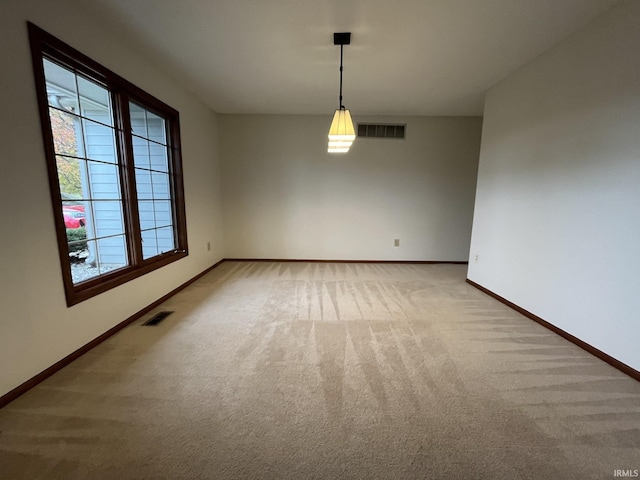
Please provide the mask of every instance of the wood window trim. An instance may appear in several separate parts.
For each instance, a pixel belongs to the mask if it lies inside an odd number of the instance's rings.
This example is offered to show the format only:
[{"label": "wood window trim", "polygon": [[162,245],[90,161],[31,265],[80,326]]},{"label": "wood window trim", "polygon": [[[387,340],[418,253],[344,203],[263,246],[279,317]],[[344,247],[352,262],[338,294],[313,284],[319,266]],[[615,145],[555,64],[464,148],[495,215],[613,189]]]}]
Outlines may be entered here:
[{"label": "wood window trim", "polygon": [[[179,120],[179,112],[85,55],[33,24],[27,22],[44,147],[60,261],[67,305],[72,306],[188,256],[188,252]],[[108,88],[113,101],[115,139],[121,185],[124,227],[129,265],[75,285],[72,279],[65,224],[60,212],[63,206],[59,183],[54,143],[49,114],[43,58],[48,58],[71,67]],[[169,158],[169,170],[173,179],[170,183],[175,241],[176,249],[143,260],[142,251],[134,172],[132,138],[129,114],[129,100],[166,119],[166,130]],[[128,159],[121,164],[123,158]]]}]

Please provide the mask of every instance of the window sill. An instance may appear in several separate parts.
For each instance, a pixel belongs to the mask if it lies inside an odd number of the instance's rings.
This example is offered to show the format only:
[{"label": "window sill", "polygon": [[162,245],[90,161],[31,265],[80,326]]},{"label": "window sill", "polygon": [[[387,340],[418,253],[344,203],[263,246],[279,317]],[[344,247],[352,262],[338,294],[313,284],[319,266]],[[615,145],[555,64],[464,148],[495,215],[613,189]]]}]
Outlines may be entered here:
[{"label": "window sill", "polygon": [[144,275],[188,256],[188,250],[177,250],[160,255],[148,262],[138,266],[128,266],[88,281],[77,284],[65,285],[67,306],[70,307]]}]

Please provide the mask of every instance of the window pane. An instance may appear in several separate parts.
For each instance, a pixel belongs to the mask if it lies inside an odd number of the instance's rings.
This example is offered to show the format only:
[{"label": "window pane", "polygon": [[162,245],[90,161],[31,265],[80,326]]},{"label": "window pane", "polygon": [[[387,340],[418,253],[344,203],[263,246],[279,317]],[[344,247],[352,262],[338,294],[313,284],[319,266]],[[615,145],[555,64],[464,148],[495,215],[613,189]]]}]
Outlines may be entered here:
[{"label": "window pane", "polygon": [[171,205],[170,201],[154,201],[153,204],[154,208],[155,218],[156,227],[172,225],[172,220]]},{"label": "window pane", "polygon": [[149,142],[150,166],[151,169],[163,172],[169,172],[168,166],[167,147]]},{"label": "window pane", "polygon": [[146,114],[146,110],[131,101],[129,104],[132,133],[141,137],[148,138]]},{"label": "window pane", "polygon": [[134,161],[135,167],[148,169],[150,168],[149,145],[148,140],[137,137],[134,136],[132,140],[133,146]]},{"label": "window pane", "polygon": [[[91,252],[95,252],[95,242],[79,240],[69,244],[69,258],[71,265],[71,270],[72,280],[74,284],[88,280],[99,275],[99,270],[92,259],[90,261]],[[69,239],[69,230],[67,236]]]},{"label": "window pane", "polygon": [[69,245],[69,255],[71,263],[71,267],[72,279],[74,284],[81,282],[86,281],[127,265],[127,257],[124,236],[117,236],[104,239],[84,241],[77,241]]},{"label": "window pane", "polygon": [[147,259],[160,254],[171,251],[175,249],[175,242],[173,228],[170,227],[147,230],[142,232],[143,248],[143,258]]},{"label": "window pane", "polygon": [[146,259],[158,255],[157,239],[156,234],[156,229],[142,231],[142,240],[143,258]]},{"label": "window pane", "polygon": [[79,200],[83,198],[83,180],[86,176],[85,167],[86,161],[73,158],[61,156],[56,156],[56,162],[58,177],[58,181],[60,189],[62,200]]},{"label": "window pane", "polygon": [[157,200],[161,200],[163,199],[170,200],[169,174],[153,172],[151,174],[152,180],[153,198]]},{"label": "window pane", "polygon": [[171,226],[173,223],[171,205],[171,201],[160,201],[140,200],[139,204],[140,226],[141,230],[146,230],[159,227]]},{"label": "window pane", "polygon": [[166,252],[171,251],[175,248],[174,236],[172,227],[166,227],[164,228],[160,228],[156,230],[158,250],[158,253],[162,253]]},{"label": "window pane", "polygon": [[146,110],[147,124],[148,134],[147,138],[156,142],[166,145],[166,140],[165,136],[166,130],[165,120],[162,118]]},{"label": "window pane", "polygon": [[119,171],[117,165],[101,163],[102,162],[87,161],[89,181],[91,186],[91,198],[99,200],[117,200],[121,198]]},{"label": "window pane", "polygon": [[[88,202],[72,201],[64,201],[62,205],[62,214],[66,230],[82,228],[86,227],[87,221],[87,209]],[[86,231],[83,236],[86,238]]]},{"label": "window pane", "polygon": [[122,206],[121,202],[117,201],[93,201],[91,205],[90,213],[93,217],[88,224],[88,238],[92,239],[112,235],[120,234],[124,233],[124,226]]},{"label": "window pane", "polygon": [[48,59],[44,59],[43,63],[46,81],[46,86],[48,105],[71,112],[78,113],[78,100],[76,82],[76,76],[74,72],[53,62]]},{"label": "window pane", "polygon": [[81,111],[81,115],[85,117],[108,125],[113,126],[113,122],[110,104],[110,96],[108,90],[101,86],[78,75],[77,80]]},{"label": "window pane", "polygon": [[171,203],[171,193],[168,157],[168,150],[166,144],[166,120],[134,103],[130,103],[130,110],[132,114],[132,129],[134,134],[133,141],[136,184],[139,206],[139,217],[143,243],[143,258],[146,259],[175,249],[175,242],[173,228],[173,215]]},{"label": "window pane", "polygon": [[154,198],[153,189],[152,191],[151,173],[150,171],[136,168],[135,170],[136,184],[138,199],[143,200],[145,199],[150,200]]},{"label": "window pane", "polygon": [[83,119],[83,131],[85,138],[84,142],[86,150],[85,157],[91,159],[112,163],[116,163],[117,159],[114,134],[115,132],[113,128],[101,124],[87,119]]},{"label": "window pane", "polygon": [[54,145],[55,154],[84,157],[84,148],[82,140],[82,132],[80,122],[80,118],[69,113],[50,108],[49,112]]},{"label": "window pane", "polygon": [[128,264],[127,258],[127,254],[124,235],[100,239],[96,241],[97,247],[97,253],[96,264],[101,275],[115,269],[122,268]]},{"label": "window pane", "polygon": [[147,200],[142,200],[138,202],[139,207],[140,229],[143,230],[153,229],[156,226],[154,212],[153,201]]}]

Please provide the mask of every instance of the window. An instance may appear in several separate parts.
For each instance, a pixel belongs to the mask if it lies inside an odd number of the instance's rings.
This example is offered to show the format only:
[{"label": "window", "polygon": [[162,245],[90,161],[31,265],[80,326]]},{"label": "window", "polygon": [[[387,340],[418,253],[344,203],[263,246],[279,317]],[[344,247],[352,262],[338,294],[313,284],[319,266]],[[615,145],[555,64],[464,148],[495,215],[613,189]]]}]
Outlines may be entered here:
[{"label": "window", "polygon": [[188,254],[181,163],[178,112],[34,25],[28,24],[35,78],[63,277],[68,305],[72,305],[182,258]]}]

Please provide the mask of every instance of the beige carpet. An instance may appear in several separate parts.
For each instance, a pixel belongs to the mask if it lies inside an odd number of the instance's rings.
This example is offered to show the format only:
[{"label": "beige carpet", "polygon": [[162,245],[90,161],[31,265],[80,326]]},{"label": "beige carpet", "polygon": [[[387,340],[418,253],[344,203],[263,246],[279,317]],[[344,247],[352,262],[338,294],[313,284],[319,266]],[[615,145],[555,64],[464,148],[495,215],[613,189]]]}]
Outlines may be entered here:
[{"label": "beige carpet", "polygon": [[532,479],[611,479],[617,469],[640,469],[640,384],[632,379],[465,283],[465,265],[326,264],[226,262],[159,308],[176,312],[157,327],[140,326],[150,315],[128,327],[0,411],[0,478],[7,479]]}]

